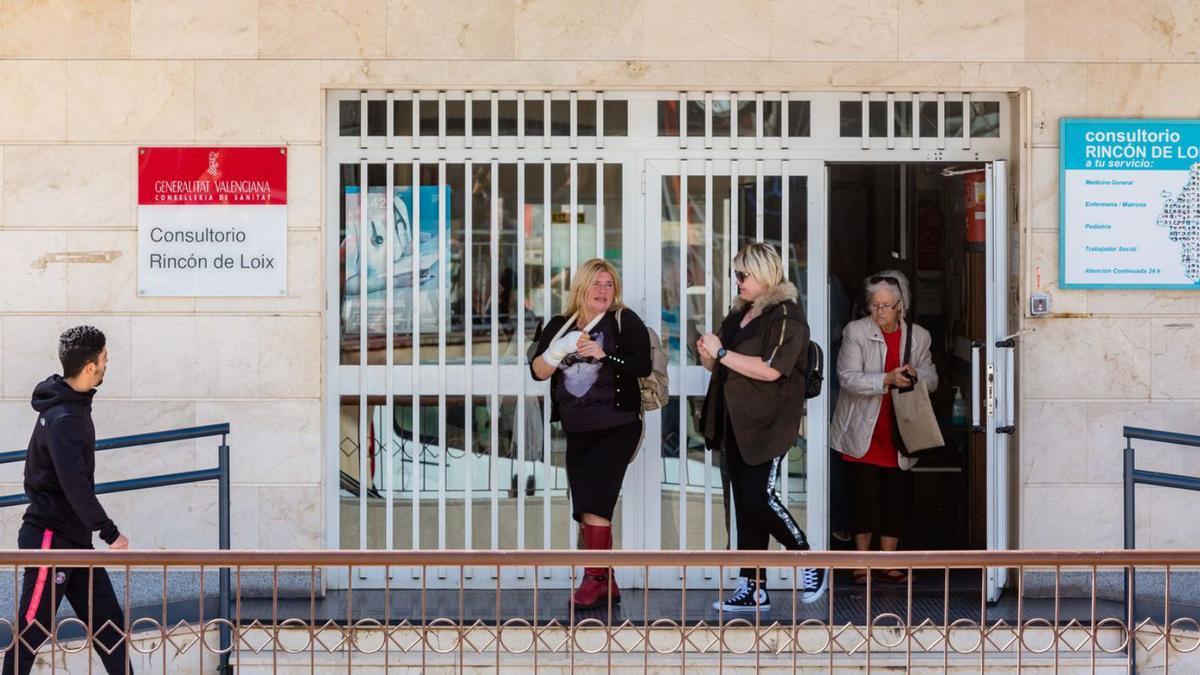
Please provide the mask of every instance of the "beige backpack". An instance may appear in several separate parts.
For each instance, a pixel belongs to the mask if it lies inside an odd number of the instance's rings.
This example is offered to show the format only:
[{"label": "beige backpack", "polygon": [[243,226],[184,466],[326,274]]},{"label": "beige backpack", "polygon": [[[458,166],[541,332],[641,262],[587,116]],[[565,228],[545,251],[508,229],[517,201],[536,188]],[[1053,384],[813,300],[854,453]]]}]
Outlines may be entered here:
[{"label": "beige backpack", "polygon": [[[652,372],[646,377],[638,378],[641,400],[641,408],[644,413],[663,408],[669,400],[668,388],[667,357],[661,346],[661,341],[657,333],[647,326],[647,330],[651,351]],[[618,332],[621,330],[621,310],[615,314]]]}]

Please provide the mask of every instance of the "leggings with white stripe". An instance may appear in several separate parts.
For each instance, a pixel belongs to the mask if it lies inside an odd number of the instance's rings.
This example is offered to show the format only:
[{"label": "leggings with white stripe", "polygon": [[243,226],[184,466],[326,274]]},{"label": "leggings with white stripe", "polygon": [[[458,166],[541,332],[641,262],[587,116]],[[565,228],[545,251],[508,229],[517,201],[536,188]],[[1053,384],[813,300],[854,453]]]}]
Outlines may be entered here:
[{"label": "leggings with white stripe", "polygon": [[[724,450],[737,524],[737,550],[767,550],[772,536],[788,550],[806,550],[810,548],[805,534],[775,492],[781,481],[781,474],[785,469],[786,455],[759,465],[746,464],[737,445],[731,425],[726,427]],[[745,577],[765,580],[766,569],[743,568],[740,574]]]},{"label": "leggings with white stripe", "polygon": [[[134,673],[127,656],[127,642],[122,639],[125,628],[124,615],[107,573],[104,568],[72,568],[30,567],[25,570],[17,620],[17,625],[22,638],[17,649],[9,649],[4,656],[3,675],[28,674],[34,665],[36,651],[48,638],[53,627],[58,606],[65,596],[81,620],[87,624],[90,610],[92,631],[98,644],[95,650],[109,674]],[[53,532],[24,522],[18,533],[18,546],[22,549],[58,549],[79,548],[64,541]],[[92,591],[89,598],[89,575]]]}]

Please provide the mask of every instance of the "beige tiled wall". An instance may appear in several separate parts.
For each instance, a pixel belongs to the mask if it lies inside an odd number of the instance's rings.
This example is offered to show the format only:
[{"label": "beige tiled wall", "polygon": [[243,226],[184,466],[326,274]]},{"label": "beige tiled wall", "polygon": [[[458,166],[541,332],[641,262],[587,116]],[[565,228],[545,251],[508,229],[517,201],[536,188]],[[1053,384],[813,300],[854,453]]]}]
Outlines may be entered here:
[{"label": "beige tiled wall", "polygon": [[[1058,120],[1064,116],[1199,116],[1200,9],[1191,0],[1152,0],[964,3],[953,0],[518,0],[491,2],[460,0],[202,0],[3,0],[0,14],[0,448],[23,446],[32,420],[27,401],[32,384],[56,367],[52,350],[56,333],[74,322],[94,322],[110,334],[113,364],[96,409],[102,436],[228,419],[233,425],[235,545],[308,548],[324,543],[322,429],[324,235],[322,231],[324,90],[365,87],[478,87],[896,89],[1030,90],[1029,175],[1022,272],[1053,294],[1055,317],[1025,322],[1037,332],[1022,338],[1019,482],[1020,544],[1031,547],[1120,545],[1120,425],[1130,423],[1200,433],[1197,328],[1200,297],[1185,293],[1070,291],[1058,289]],[[150,145],[277,144],[289,146],[288,297],[280,299],[138,298],[136,284],[136,147]],[[142,545],[195,546],[213,532],[215,487],[200,487],[104,499]],[[113,454],[101,463],[106,478],[209,465],[215,458],[215,444],[200,441],[161,450]],[[1187,500],[1152,491],[1144,502],[1143,540],[1159,546],[1183,545],[1200,535],[1200,518],[1163,519],[1157,512],[1190,513]],[[1198,473],[1200,465],[1164,448],[1144,451],[1145,461]],[[19,490],[19,472],[0,470],[0,485]],[[0,541],[12,541],[15,518],[0,518]]]}]

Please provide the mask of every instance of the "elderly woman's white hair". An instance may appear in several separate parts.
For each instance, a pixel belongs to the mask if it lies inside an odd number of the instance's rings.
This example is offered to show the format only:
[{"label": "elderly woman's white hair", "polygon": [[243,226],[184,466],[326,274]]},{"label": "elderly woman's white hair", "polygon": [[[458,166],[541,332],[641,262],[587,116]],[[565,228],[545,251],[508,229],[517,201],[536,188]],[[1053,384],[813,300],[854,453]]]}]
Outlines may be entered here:
[{"label": "elderly woman's white hair", "polygon": [[864,289],[868,302],[878,290],[887,289],[894,293],[898,293],[901,304],[901,317],[905,317],[911,307],[911,298],[908,279],[904,274],[897,270],[884,270],[864,279]]}]

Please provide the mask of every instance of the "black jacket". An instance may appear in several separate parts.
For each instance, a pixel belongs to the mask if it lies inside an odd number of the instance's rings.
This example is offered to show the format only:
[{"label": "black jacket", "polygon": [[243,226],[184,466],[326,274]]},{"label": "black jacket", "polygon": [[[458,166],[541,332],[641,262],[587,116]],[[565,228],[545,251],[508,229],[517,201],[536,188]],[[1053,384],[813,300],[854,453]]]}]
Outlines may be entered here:
[{"label": "black jacket", "polygon": [[104,542],[111,544],[121,534],[95,496],[95,431],[91,416],[91,405],[95,390],[83,393],[74,390],[57,374],[37,385],[32,396],[32,406],[39,414],[27,451],[23,486],[30,503],[24,515],[25,522],[50,530],[76,546],[91,547],[92,532],[98,531]]},{"label": "black jacket", "polygon": [[[638,378],[649,376],[652,370],[651,352],[648,332],[642,320],[631,309],[623,308],[620,312],[620,326],[618,338],[615,345],[606,351],[606,357],[601,363],[613,369],[616,386],[616,398],[615,407],[619,410],[640,411],[642,403]],[[530,358],[530,373],[538,380],[532,369],[532,362],[548,348],[551,340],[569,317],[559,315],[554,317],[541,329],[534,352]],[[556,399],[557,386],[562,377],[562,371],[557,369],[551,377],[551,421],[559,421]]]}]

